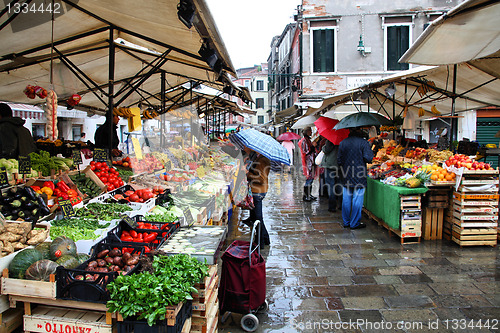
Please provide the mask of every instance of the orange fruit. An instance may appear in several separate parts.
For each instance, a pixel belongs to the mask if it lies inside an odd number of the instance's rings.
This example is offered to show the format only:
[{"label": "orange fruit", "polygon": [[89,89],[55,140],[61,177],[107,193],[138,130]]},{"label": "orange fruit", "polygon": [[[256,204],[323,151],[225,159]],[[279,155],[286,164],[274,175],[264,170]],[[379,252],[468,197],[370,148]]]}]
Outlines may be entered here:
[{"label": "orange fruit", "polygon": [[455,173],[451,173],[452,179],[455,179],[456,178],[456,174]]},{"label": "orange fruit", "polygon": [[451,174],[447,174],[445,177],[446,180],[449,181],[453,180],[453,178]]},{"label": "orange fruit", "polygon": [[437,174],[433,174],[431,177],[431,180],[436,181],[438,180],[438,175]]},{"label": "orange fruit", "polygon": [[445,177],[444,174],[440,173],[438,177],[440,181],[444,180]]}]

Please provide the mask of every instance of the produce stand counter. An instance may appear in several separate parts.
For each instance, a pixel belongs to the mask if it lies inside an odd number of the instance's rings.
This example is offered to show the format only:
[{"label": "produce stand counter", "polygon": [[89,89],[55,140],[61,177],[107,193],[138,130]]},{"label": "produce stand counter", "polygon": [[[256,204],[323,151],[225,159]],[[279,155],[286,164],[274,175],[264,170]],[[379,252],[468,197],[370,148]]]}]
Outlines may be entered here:
[{"label": "produce stand counter", "polygon": [[420,196],[428,190],[426,187],[410,188],[388,185],[374,179],[368,178],[364,199],[364,206],[369,216],[377,218],[380,224],[397,234],[401,237],[402,244],[406,238],[421,238],[421,205]]}]

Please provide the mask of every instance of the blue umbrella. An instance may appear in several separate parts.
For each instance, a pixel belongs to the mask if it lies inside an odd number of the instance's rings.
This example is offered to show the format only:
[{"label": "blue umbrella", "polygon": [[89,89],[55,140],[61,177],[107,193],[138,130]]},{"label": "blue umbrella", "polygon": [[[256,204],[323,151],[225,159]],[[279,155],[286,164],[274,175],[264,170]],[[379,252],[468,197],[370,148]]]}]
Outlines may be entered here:
[{"label": "blue umbrella", "polygon": [[282,145],[271,136],[253,129],[245,129],[233,134],[229,136],[231,142],[240,149],[249,148],[265,156],[270,160],[288,165],[290,165],[290,160],[288,152]]}]

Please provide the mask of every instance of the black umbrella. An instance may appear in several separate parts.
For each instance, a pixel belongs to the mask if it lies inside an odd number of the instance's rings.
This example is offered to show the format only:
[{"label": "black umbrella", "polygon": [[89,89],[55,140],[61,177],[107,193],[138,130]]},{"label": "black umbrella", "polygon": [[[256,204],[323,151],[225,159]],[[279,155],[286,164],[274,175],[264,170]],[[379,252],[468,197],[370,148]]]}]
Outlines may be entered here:
[{"label": "black umbrella", "polygon": [[389,125],[391,124],[391,120],[377,113],[363,112],[358,112],[349,115],[345,117],[338,123],[334,126],[335,131],[336,130],[348,128],[363,127],[372,126]]}]

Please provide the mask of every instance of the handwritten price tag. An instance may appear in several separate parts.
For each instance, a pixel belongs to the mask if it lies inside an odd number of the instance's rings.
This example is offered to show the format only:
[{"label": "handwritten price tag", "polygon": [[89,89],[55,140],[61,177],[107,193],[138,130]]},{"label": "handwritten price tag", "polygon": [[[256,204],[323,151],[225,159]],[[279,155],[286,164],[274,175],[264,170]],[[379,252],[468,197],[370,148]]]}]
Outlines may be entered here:
[{"label": "handwritten price tag", "polygon": [[93,160],[96,162],[107,162],[108,158],[108,154],[106,149],[100,148],[94,148],[93,155]]},{"label": "handwritten price tag", "polygon": [[75,212],[71,203],[69,200],[62,200],[58,202],[62,212],[63,218],[67,218],[76,216],[76,212]]},{"label": "handwritten price tag", "polygon": [[19,156],[19,174],[30,174],[31,172],[31,160],[29,156]]},{"label": "handwritten price tag", "polygon": [[122,221],[129,225],[130,227],[135,228],[137,227],[137,222],[135,221],[130,217],[126,215],[122,215]]},{"label": "handwritten price tag", "polygon": [[4,187],[9,185],[8,180],[8,178],[7,173],[5,169],[0,169],[0,187]]},{"label": "handwritten price tag", "polygon": [[72,157],[75,165],[78,165],[83,163],[81,155],[81,151],[79,150],[73,150],[72,153]]}]

